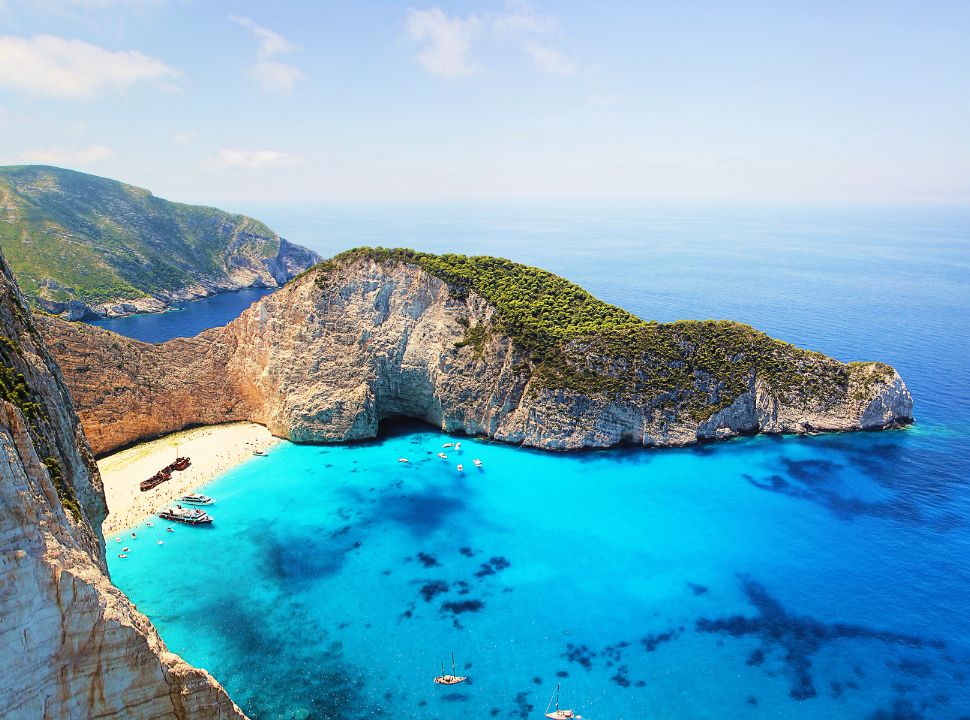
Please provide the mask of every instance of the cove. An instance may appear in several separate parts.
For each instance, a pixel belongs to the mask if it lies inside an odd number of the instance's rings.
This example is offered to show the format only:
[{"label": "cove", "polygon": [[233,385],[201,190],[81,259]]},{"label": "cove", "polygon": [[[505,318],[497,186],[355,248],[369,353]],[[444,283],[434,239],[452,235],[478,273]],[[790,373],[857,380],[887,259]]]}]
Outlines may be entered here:
[{"label": "cove", "polygon": [[[970,617],[967,500],[958,483],[929,483],[907,458],[946,464],[947,433],[927,428],[807,438],[760,437],[678,450],[621,450],[567,454],[545,453],[441,433],[407,422],[391,427],[375,442],[334,446],[281,445],[264,458],[254,458],[204,488],[215,500],[212,529],[140,525],[125,560],[108,537],[109,564],[114,582],[151,618],[172,650],[212,672],[251,718],[539,718],[557,681],[563,686],[563,701],[588,718],[957,717],[970,705]],[[469,683],[445,689],[430,682],[453,651]],[[462,442],[444,461],[436,457],[445,442]]]},{"label": "cove", "polygon": [[209,328],[224,325],[237,317],[254,302],[273,292],[276,288],[247,288],[241,290],[217,294],[203,299],[179,303],[167,312],[139,314],[122,317],[92,320],[88,323],[144,342],[159,343],[178,337],[191,337]]}]

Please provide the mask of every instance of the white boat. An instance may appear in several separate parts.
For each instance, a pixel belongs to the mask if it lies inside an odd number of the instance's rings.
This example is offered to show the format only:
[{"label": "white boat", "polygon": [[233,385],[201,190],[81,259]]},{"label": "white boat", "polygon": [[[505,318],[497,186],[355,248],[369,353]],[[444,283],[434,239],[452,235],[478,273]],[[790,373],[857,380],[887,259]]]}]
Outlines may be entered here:
[{"label": "white boat", "polygon": [[463,468],[464,469],[462,464],[458,464],[457,467],[457,471],[459,472],[463,472]]},{"label": "white boat", "polygon": [[473,460],[473,464],[478,468],[482,468],[482,462],[481,460],[477,458]]},{"label": "white boat", "polygon": [[197,508],[184,508],[178,506],[174,508],[167,508],[158,514],[163,519],[190,525],[196,525],[211,524],[214,519],[204,511]]},{"label": "white boat", "polygon": [[455,661],[453,653],[452,656],[452,674],[445,674],[443,662],[441,668],[441,674],[433,679],[434,683],[444,685],[453,685],[461,683],[467,680],[467,676],[459,676],[455,675]]},{"label": "white boat", "polygon": [[[581,720],[582,716],[575,714],[572,709],[559,709],[559,702],[560,686],[558,682],[556,688],[547,706],[544,716],[552,720]],[[555,709],[551,710],[554,703]]]},{"label": "white boat", "polygon": [[445,453],[441,452],[440,452],[436,455],[440,458],[443,459],[447,459],[447,455]]},{"label": "white boat", "polygon": [[399,464],[400,463],[407,463],[410,461],[406,458],[402,457],[398,459]]},{"label": "white boat", "polygon": [[185,494],[181,499],[183,502],[195,505],[210,505],[215,502],[212,498],[205,495],[194,493]]},{"label": "white boat", "polygon": [[456,451],[461,449],[461,445],[460,441],[459,443],[455,443],[455,445],[454,446]]},{"label": "white boat", "polygon": [[448,443],[443,444],[443,449],[454,447],[455,445],[456,444],[450,442]]},{"label": "white boat", "polygon": [[255,450],[251,453],[255,456],[266,456],[265,452],[261,450]]}]

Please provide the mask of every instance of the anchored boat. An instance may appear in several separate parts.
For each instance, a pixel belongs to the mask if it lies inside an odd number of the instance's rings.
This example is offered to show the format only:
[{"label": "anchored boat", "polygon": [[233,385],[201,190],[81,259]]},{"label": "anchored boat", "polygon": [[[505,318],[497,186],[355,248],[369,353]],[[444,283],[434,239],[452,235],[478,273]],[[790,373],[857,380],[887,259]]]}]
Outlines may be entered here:
[{"label": "anchored boat", "polygon": [[197,508],[184,508],[178,506],[174,508],[167,508],[159,513],[159,517],[165,520],[177,522],[189,525],[200,525],[211,524],[214,519],[204,511]]},{"label": "anchored boat", "polygon": [[477,459],[473,459],[473,464],[478,468],[482,468],[482,462],[481,460],[476,458]]},{"label": "anchored boat", "polygon": [[[575,714],[572,709],[559,709],[560,684],[557,683],[555,690],[546,708],[545,717],[551,720],[581,720],[582,716]],[[551,710],[554,703],[555,709]]]},{"label": "anchored boat", "polygon": [[185,494],[181,499],[183,502],[195,505],[212,505],[215,501],[210,497],[202,494],[194,493]]},{"label": "anchored boat", "polygon": [[434,683],[444,685],[455,685],[463,682],[467,680],[467,676],[459,676],[455,675],[455,659],[452,652],[452,674],[445,674],[443,662],[441,668],[441,675],[434,678]]}]

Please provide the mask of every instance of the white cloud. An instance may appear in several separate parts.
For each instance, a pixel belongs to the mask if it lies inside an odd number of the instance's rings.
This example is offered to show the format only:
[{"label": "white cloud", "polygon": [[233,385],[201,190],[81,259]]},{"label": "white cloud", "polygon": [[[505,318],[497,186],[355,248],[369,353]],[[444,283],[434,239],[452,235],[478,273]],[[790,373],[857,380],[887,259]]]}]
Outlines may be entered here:
[{"label": "white cloud", "polygon": [[135,51],[112,51],[83,41],[48,35],[39,35],[29,39],[5,35],[0,37],[0,86],[56,97],[74,99],[93,97],[107,90],[122,90],[137,83],[148,80],[161,80],[178,76],[178,71],[159,60]]},{"label": "white cloud", "polygon": [[278,56],[292,53],[297,49],[296,45],[273,30],[260,26],[248,17],[229,15],[230,20],[248,29],[258,39],[257,62],[249,68],[249,74],[263,90],[272,92],[289,93],[303,74],[295,65],[279,61]]},{"label": "white cloud", "polygon": [[562,76],[574,75],[576,67],[573,61],[544,40],[558,30],[558,23],[555,18],[539,14],[532,5],[524,0],[507,0],[503,11],[480,15],[449,15],[436,6],[424,9],[409,8],[406,20],[406,28],[410,38],[421,45],[417,59],[429,73],[444,77],[458,77],[474,74],[482,68],[474,58],[474,46],[481,41],[497,41],[517,45],[531,58],[535,66],[541,71]]},{"label": "white cloud", "polygon": [[474,15],[467,18],[451,17],[435,7],[427,10],[409,9],[407,20],[408,33],[415,40],[425,44],[418,54],[418,59],[428,72],[443,77],[454,77],[472,75],[478,68],[471,56],[472,40],[482,29],[484,25],[483,21]]},{"label": "white cloud", "polygon": [[571,76],[575,73],[575,64],[568,58],[554,48],[538,43],[530,43],[526,45],[526,49],[535,63],[537,67],[546,72],[566,77]]},{"label": "white cloud", "polygon": [[263,90],[272,92],[289,93],[293,88],[296,82],[303,77],[303,73],[293,65],[276,61],[259,61],[250,68],[249,74],[259,85]]},{"label": "white cloud", "polygon": [[244,150],[228,148],[222,148],[215,157],[210,159],[207,163],[210,167],[229,168],[244,168],[251,169],[282,165],[294,165],[299,163],[299,158],[291,154],[270,150]]},{"label": "white cloud", "polygon": [[61,165],[89,164],[98,162],[114,155],[114,150],[104,145],[92,145],[86,148],[76,149],[67,149],[60,147],[51,147],[28,150],[22,153],[14,161],[19,164],[38,164]]}]

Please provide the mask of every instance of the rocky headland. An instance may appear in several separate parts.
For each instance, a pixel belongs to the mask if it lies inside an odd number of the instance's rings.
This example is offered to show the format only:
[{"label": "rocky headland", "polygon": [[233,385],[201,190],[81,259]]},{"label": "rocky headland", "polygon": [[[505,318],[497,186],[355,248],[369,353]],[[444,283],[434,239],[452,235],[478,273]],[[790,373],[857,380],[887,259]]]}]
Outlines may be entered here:
[{"label": "rocky headland", "polygon": [[219,720],[244,717],[215,679],[169,652],[153,626],[109,580],[101,529],[106,512],[101,480],[63,378],[47,350],[7,264],[0,258],[0,537],[0,716],[6,720],[75,719],[118,717]]},{"label": "rocky headland", "polygon": [[0,244],[22,290],[37,308],[72,319],[162,311],[179,302],[250,287],[277,288],[321,259],[314,252],[285,240],[256,219],[207,207],[180,204],[159,198],[147,190],[105,178],[49,166],[0,166]]},{"label": "rocky headland", "polygon": [[375,437],[380,421],[395,416],[414,417],[446,430],[551,450],[609,447],[624,444],[658,447],[683,445],[753,433],[798,433],[882,429],[912,421],[912,397],[895,369],[879,362],[846,363],[778,341],[745,325],[728,321],[647,322],[591,296],[580,287],[547,272],[495,258],[424,254],[412,251],[361,248],[321,263],[254,305],[228,326],[157,345],[141,343],[103,330],[50,317],[39,318],[39,325],[74,397],[87,438],[97,454],[193,425],[249,420],[264,424],[276,435],[300,442],[337,442]]}]

